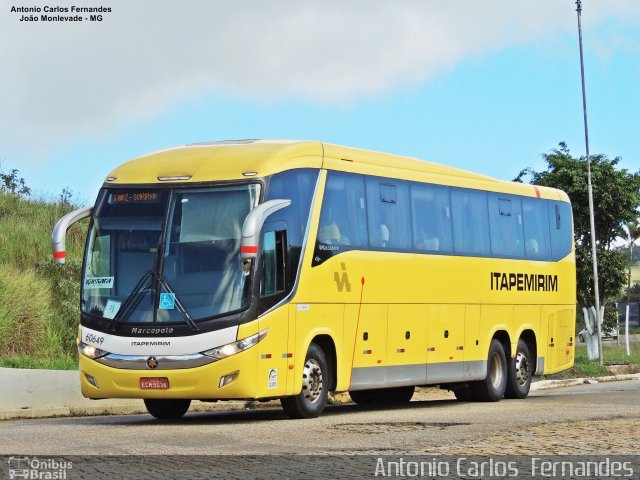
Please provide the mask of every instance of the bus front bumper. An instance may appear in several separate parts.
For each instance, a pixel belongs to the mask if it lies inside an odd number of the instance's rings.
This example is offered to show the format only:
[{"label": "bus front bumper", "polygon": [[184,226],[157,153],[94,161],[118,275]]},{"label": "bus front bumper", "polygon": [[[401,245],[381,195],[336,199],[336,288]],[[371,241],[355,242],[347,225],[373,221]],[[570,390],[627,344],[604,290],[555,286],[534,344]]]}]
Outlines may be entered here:
[{"label": "bus front bumper", "polygon": [[[255,348],[200,367],[177,369],[121,369],[105,365],[79,354],[81,390],[85,397],[93,399],[119,398],[188,399],[213,400],[224,399],[246,399],[255,398],[256,392],[255,374],[257,357]],[[164,385],[164,380],[154,381],[154,379],[166,379],[169,388],[141,388],[142,383]],[[140,379],[151,379],[151,381],[144,382]],[[223,379],[229,381],[223,386]]]}]

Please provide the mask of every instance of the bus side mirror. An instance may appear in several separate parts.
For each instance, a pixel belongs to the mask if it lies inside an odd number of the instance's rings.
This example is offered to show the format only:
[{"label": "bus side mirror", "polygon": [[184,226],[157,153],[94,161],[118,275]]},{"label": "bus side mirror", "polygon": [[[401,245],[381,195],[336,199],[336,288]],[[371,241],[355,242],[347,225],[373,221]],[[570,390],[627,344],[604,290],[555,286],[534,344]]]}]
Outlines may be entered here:
[{"label": "bus side mirror", "polygon": [[269,216],[277,211],[290,205],[292,200],[284,199],[278,199],[265,202],[257,206],[249,212],[243,224],[242,230],[241,247],[241,258],[244,260],[254,259],[257,255],[259,238],[262,227],[264,223]]},{"label": "bus side mirror", "polygon": [[60,219],[56,224],[52,232],[51,238],[52,244],[52,253],[54,262],[60,264],[65,264],[66,251],[65,248],[66,232],[70,226],[83,219],[91,216],[94,207],[85,207],[71,212]]}]

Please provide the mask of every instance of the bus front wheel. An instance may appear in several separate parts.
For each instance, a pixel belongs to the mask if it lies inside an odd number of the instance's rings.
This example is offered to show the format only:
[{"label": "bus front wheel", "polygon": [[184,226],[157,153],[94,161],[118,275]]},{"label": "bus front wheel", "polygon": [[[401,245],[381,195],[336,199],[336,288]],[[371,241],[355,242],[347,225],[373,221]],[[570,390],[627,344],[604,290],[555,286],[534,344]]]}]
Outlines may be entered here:
[{"label": "bus front wheel", "polygon": [[501,342],[494,338],[491,342],[487,362],[487,375],[485,379],[480,381],[474,382],[470,385],[471,392],[474,400],[492,402],[498,401],[504,396],[507,383],[507,363],[504,348]]},{"label": "bus front wheel", "polygon": [[316,344],[312,342],[307,353],[303,369],[302,390],[298,395],[282,398],[281,403],[285,414],[291,418],[297,418],[297,419],[318,417],[323,411],[326,405],[330,382],[329,373],[326,357],[322,349]]},{"label": "bus front wheel", "polygon": [[529,392],[532,379],[532,362],[530,352],[526,342],[522,339],[520,339],[517,346],[516,357],[508,361],[509,366],[508,371],[505,397],[515,399],[523,399],[527,397]]},{"label": "bus front wheel", "polygon": [[190,406],[191,400],[173,399],[144,399],[145,406],[151,415],[160,420],[176,420],[182,417],[186,413]]}]

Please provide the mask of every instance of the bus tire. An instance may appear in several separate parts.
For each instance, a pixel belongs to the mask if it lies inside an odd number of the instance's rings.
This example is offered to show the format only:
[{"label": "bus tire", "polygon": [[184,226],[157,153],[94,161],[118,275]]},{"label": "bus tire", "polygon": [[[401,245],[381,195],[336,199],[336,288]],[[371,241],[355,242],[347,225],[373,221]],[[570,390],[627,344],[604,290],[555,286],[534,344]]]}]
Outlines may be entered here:
[{"label": "bus tire", "polygon": [[371,394],[373,390],[359,390],[357,391],[349,391],[349,396],[353,402],[359,405],[367,405],[375,403],[373,397]]},{"label": "bus tire", "polygon": [[415,386],[405,386],[401,387],[396,387],[379,390],[379,403],[408,403],[411,399],[415,391]]},{"label": "bus tire", "polygon": [[457,388],[453,390],[453,392],[455,396],[458,401],[465,401],[467,402],[475,400],[471,390],[472,389],[468,386],[464,386],[464,387]]},{"label": "bus tire", "polygon": [[354,391],[350,391],[349,394],[353,402],[360,405],[379,404],[406,403],[410,401],[415,391],[415,386],[405,386],[401,387],[395,387],[383,389],[364,390]]},{"label": "bus tire", "polygon": [[192,400],[174,399],[144,399],[145,405],[149,413],[157,419],[162,420],[176,420],[180,418],[188,411],[191,401]]},{"label": "bus tire", "polygon": [[521,338],[517,344],[516,357],[508,360],[507,384],[505,394],[505,398],[518,399],[523,399],[527,397],[530,389],[532,378],[532,360],[527,343]]},{"label": "bus tire", "polygon": [[494,338],[491,342],[487,362],[487,375],[484,380],[473,382],[470,387],[474,400],[489,402],[495,402],[500,400],[504,395],[507,383],[507,363],[504,348],[501,342]]},{"label": "bus tire", "polygon": [[302,391],[297,395],[281,398],[281,403],[285,414],[291,418],[301,419],[318,417],[323,411],[326,405],[329,387],[331,382],[328,366],[324,352],[317,344],[312,343],[307,352],[303,369]]}]

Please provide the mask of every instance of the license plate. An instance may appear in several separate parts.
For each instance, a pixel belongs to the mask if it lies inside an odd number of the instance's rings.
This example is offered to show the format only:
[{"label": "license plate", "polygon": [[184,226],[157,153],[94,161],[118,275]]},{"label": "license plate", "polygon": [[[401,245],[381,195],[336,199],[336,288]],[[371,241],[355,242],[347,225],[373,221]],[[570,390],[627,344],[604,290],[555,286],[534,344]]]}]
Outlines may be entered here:
[{"label": "license plate", "polygon": [[169,388],[169,383],[168,378],[164,377],[145,377],[140,379],[140,388],[143,389],[160,390],[164,390]]}]

